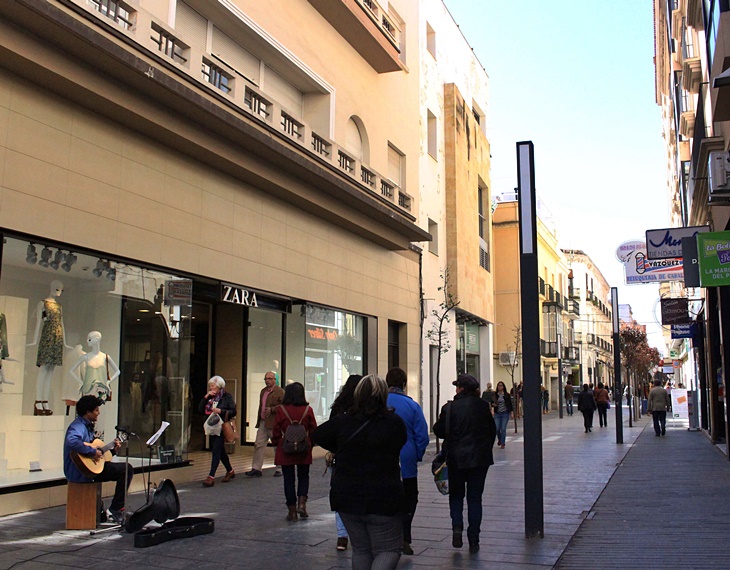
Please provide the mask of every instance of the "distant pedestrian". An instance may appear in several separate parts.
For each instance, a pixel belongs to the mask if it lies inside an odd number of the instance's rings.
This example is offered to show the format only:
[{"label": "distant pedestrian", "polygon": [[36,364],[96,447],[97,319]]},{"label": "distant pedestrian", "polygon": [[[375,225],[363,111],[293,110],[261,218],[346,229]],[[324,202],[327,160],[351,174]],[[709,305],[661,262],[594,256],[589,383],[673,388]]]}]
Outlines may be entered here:
[{"label": "distant pedestrian", "polygon": [[[220,376],[215,375],[208,382],[208,391],[199,404],[199,412],[206,415],[206,425],[214,427],[208,427],[209,443],[212,454],[210,471],[208,477],[201,483],[205,487],[212,487],[215,483],[215,475],[221,461],[227,471],[221,482],[227,483],[236,476],[224,446],[224,439],[221,432],[222,423],[235,418],[236,414],[236,405],[232,395],[225,390],[225,380]],[[214,425],[212,423],[217,415],[217,420]]]},{"label": "distant pedestrian", "polygon": [[660,379],[654,380],[654,387],[649,394],[648,403],[648,412],[652,414],[654,430],[657,437],[666,435],[666,413],[670,406],[670,397],[666,390],[662,387],[662,383]]},{"label": "distant pedestrian", "polygon": [[486,390],[482,392],[481,398],[485,401],[490,405],[490,411],[493,411],[493,406],[495,391],[491,382],[486,385],[487,386]]},{"label": "distant pedestrian", "polygon": [[429,430],[421,406],[405,393],[407,375],[403,369],[396,367],[390,369],[386,376],[386,382],[389,388],[387,403],[404,422],[407,430],[407,441],[400,451],[400,459],[401,475],[405,496],[405,510],[403,522],[403,554],[413,555],[413,551],[411,546],[412,538],[411,528],[418,502],[418,464],[422,459],[429,442]]},{"label": "distant pedestrian", "polygon": [[545,386],[541,385],[542,410],[542,414],[549,414],[549,392]]},{"label": "distant pedestrian", "polygon": [[566,404],[566,411],[568,415],[573,416],[573,405],[574,389],[570,381],[566,381],[564,389],[564,396]]},{"label": "distant pedestrian", "polygon": [[272,434],[273,427],[276,419],[278,406],[280,405],[284,395],[284,390],[280,387],[276,385],[276,371],[270,371],[265,373],[264,380],[265,384],[260,393],[258,403],[258,409],[255,426],[257,429],[252,462],[252,468],[243,474],[248,477],[261,477],[265,451]]},{"label": "distant pedestrian", "polygon": [[578,397],[577,407],[584,417],[584,421],[585,433],[592,432],[593,416],[597,406],[593,396],[593,392],[589,390],[589,386],[587,383],[583,385],[582,390]]},{"label": "distant pedestrian", "polygon": [[[356,386],[363,376],[354,374],[349,376],[346,382],[341,389],[331,408],[330,419],[339,415],[345,414],[350,412],[354,404],[354,394]],[[335,518],[337,537],[336,550],[341,551],[346,550],[348,545],[348,534],[340,515],[335,511]]]},{"label": "distant pedestrian", "polygon": [[497,385],[497,390],[493,398],[492,405],[494,411],[494,415],[498,444],[501,449],[505,449],[506,431],[509,419],[513,417],[513,406],[511,397],[507,392],[504,383],[500,381]]},{"label": "distant pedestrian", "polygon": [[329,506],[340,514],[350,537],[353,552],[352,569],[367,569],[388,570],[396,568],[403,546],[403,520],[404,494],[399,465],[401,447],[407,442],[406,426],[401,418],[387,407],[388,388],[385,381],[372,374],[361,379],[355,390],[353,407],[349,413],[334,417],[317,428],[313,435],[313,442],[336,454],[336,468],[332,478]]},{"label": "distant pedestrian", "polygon": [[594,399],[595,399],[599,417],[599,424],[601,428],[607,427],[607,410],[609,403],[609,394],[602,383],[603,382],[599,382],[596,391],[594,391]]},{"label": "distant pedestrian", "polygon": [[469,525],[467,531],[470,552],[474,553],[479,550],[479,541],[482,516],[482,496],[488,469],[493,463],[492,449],[496,433],[495,422],[488,410],[488,404],[479,397],[479,385],[476,379],[470,375],[460,374],[453,383],[456,387],[456,395],[454,400],[445,404],[433,429],[436,436],[444,439],[449,473],[449,502],[452,525],[452,546],[459,548],[463,546],[463,509],[465,496],[467,501],[468,521]]},{"label": "distant pedestrian", "polygon": [[629,406],[631,405],[631,385],[627,384],[624,389],[624,395],[626,399],[626,405]]},{"label": "distant pedestrian", "polygon": [[[280,465],[282,470],[286,503],[288,509],[287,520],[291,522],[297,521],[299,515],[303,518],[308,518],[306,507],[308,497],[309,481],[309,472],[312,461],[312,451],[311,434],[317,426],[313,411],[306,400],[304,387],[299,381],[286,385],[282,402],[278,408],[271,438],[272,442],[277,446],[275,458],[276,465]],[[298,453],[293,453],[286,448],[287,440],[287,429],[297,424],[301,425],[305,433],[302,441],[304,450]]]}]

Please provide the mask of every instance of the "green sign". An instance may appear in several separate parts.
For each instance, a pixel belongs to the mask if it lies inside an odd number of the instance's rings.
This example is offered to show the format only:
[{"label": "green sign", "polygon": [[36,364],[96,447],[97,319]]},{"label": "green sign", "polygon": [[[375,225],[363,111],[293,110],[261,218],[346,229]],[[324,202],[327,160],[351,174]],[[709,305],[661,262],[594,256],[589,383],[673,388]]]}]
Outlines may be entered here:
[{"label": "green sign", "polygon": [[700,283],[702,287],[714,287],[730,285],[730,232],[712,232],[712,233],[697,234],[698,253],[700,274]]}]

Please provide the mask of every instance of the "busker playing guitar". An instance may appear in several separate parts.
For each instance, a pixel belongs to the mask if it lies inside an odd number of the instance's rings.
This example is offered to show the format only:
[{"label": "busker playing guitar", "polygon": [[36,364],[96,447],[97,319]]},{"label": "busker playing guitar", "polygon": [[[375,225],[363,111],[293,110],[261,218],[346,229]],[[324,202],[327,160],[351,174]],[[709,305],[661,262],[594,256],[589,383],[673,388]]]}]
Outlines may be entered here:
[{"label": "busker playing guitar", "polygon": [[[100,413],[100,406],[104,404],[104,400],[92,395],[87,395],[80,398],[76,404],[76,418],[69,426],[66,433],[64,445],[64,472],[68,482],[83,483],[116,481],[115,493],[109,508],[110,515],[118,524],[123,524],[124,520],[125,470],[125,463],[114,463],[104,460],[104,452],[96,447],[89,445],[95,440],[94,427]],[[87,477],[79,468],[74,460],[75,455],[78,462],[80,458],[87,458],[97,462],[103,462],[103,468],[100,473],[92,478]],[[127,469],[126,487],[128,488],[133,476],[133,469]],[[117,438],[111,451],[115,455],[121,446],[121,442]]]}]

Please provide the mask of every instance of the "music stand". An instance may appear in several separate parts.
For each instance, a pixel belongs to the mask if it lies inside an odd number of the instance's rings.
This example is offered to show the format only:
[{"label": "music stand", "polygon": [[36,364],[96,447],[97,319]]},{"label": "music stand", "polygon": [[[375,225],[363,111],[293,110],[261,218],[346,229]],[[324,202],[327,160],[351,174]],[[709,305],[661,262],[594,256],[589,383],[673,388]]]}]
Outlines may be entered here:
[{"label": "music stand", "polygon": [[170,424],[170,423],[166,421],[162,421],[160,428],[145,442],[148,447],[149,452],[148,471],[148,482],[146,488],[146,502],[149,503],[151,480],[151,466],[153,447],[154,445],[159,439]]}]

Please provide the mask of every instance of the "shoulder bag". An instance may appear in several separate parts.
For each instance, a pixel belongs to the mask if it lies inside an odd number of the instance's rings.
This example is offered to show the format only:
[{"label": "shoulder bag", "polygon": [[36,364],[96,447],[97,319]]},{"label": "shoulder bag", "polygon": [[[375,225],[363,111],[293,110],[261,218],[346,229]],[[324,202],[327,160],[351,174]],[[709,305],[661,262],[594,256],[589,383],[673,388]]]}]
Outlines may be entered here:
[{"label": "shoulder bag", "polygon": [[[334,471],[336,466],[335,462],[336,456],[336,452],[328,452],[325,456],[325,468],[324,472],[322,476],[324,477],[329,469],[331,468],[334,473]],[[344,447],[369,424],[370,420],[368,419],[356,430],[345,440],[341,446],[339,446],[338,452],[341,452]]]}]

